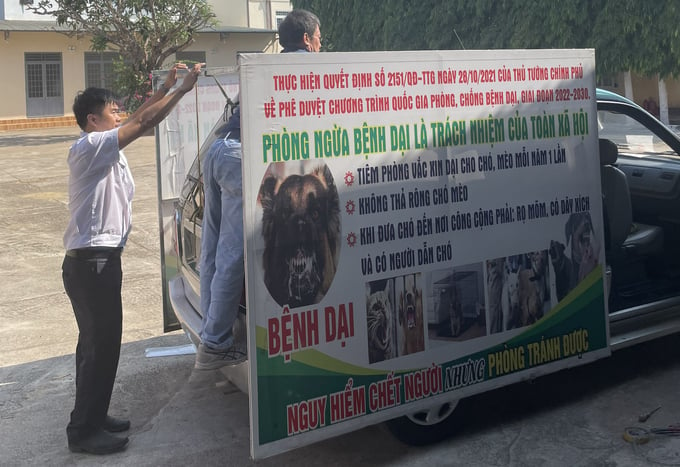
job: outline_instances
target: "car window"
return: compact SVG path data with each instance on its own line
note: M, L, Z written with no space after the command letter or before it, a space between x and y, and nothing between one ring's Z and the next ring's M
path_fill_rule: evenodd
M668 144L667 144L646 126L629 115L609 110L598 110L597 116L598 120L599 137L608 139L614 142L617 146L620 154L636 157L663 156L678 156Z

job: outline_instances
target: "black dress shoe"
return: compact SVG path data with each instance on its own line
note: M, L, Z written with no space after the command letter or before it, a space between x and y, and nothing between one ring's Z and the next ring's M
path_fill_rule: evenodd
M126 448L129 441L127 437L122 438L112 434L102 429L98 429L85 438L76 440L69 439L68 445L70 452L84 452L94 454L108 454L120 451Z
M125 419L120 419L112 417L107 415L102 426L103 429L107 431L112 433L117 432L121 432L129 430L130 426L130 421Z

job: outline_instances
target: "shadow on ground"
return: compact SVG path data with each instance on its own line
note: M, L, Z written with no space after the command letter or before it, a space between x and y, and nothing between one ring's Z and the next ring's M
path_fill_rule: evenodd
M43 135L33 134L19 135L15 134L7 135L0 134L0 147L4 147L17 146L22 147L47 145L67 142L72 143L77 136L77 130L73 129L69 135Z

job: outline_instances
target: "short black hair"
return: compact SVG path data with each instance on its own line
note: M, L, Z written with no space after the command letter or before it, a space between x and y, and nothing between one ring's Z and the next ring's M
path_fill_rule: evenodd
M279 40L284 49L297 48L302 47L304 40L304 34L307 33L310 37L314 35L317 27L321 27L319 19L315 14L303 9L296 9L288 13L278 28Z
M117 99L113 92L102 88L91 87L79 92L75 97L72 109L79 127L84 131L87 124L87 116L90 114L99 114L107 104L115 103Z

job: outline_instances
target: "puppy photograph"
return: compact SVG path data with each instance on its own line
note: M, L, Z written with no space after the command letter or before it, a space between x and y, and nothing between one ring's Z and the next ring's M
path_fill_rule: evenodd
M486 265L486 281L487 285L489 333L497 333L533 324L541 318L550 306L550 282L548 262L548 250L540 250L532 252L487 260Z
M262 258L265 285L273 298L280 306L300 307L317 303L324 297L332 282L337 268L340 246L340 209L337 189L330 169L324 164L301 163L299 173L284 173L286 163L276 163L270 165L260 187L258 199L262 207L262 234L264 241L264 250Z
M518 274L519 278L520 326L524 326L532 324L542 318L550 304L550 298L548 258L548 250L542 250L526 253L524 263Z

